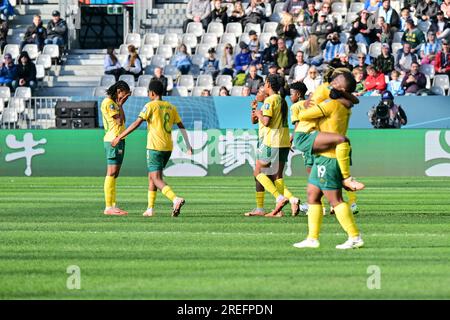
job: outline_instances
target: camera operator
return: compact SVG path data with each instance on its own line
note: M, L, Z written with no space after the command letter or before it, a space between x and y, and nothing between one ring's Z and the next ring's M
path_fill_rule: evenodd
M382 95L381 100L378 105L372 108L368 113L369 119L374 128L380 129L387 128L401 128L401 126L407 124L407 118L406 114L400 105L394 104L394 97L390 91L385 91Z

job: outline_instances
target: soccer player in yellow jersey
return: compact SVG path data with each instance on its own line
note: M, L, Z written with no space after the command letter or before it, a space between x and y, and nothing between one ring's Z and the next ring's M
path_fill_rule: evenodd
M163 170L169 161L173 147L172 134L172 128L175 123L181 131L187 147L188 154L192 154L192 150L187 133L175 106L161 99L163 92L163 86L161 82L156 80L152 80L149 85L149 95L151 102L147 103L139 115L137 120L133 123L112 142L113 146L119 143L120 139L125 137L141 125L142 122L146 121L148 130L147 139L147 163L149 183L148 196L148 204L147 209L143 215L149 217L154 215L154 205L158 188L173 204L172 216L177 217L180 213L181 207L185 204L185 200L181 197L177 197L170 187L163 181Z
M309 232L306 240L293 245L298 248L316 248L320 246L319 239L320 226L323 218L321 198L324 194L333 207L337 218L342 227L348 236L348 240L342 244L335 247L338 249L349 249L362 247L364 243L355 222L349 206L342 198L342 192L343 182L341 170L336 158L336 149L319 151L315 158L308 182L308 201L309 205L308 216L308 228ZM344 136L348 128L349 119L352 111L346 107L338 100L328 99L316 106L300 112L299 118L301 121L318 120L318 127L321 132L335 132ZM356 82L349 79L349 91L355 87Z
M268 75L265 82L265 91L268 96L265 100L261 110L255 110L254 115L260 123L260 132L262 132L262 142L257 151L257 158L254 173L256 180L270 193L276 198L276 206L274 210L265 216L274 217L281 216L280 212L285 205L289 202L289 198L284 195L284 183L282 173L287 160L290 147L288 121L288 109L287 104L282 103L282 98L279 93L280 85L276 76ZM271 180L270 176L275 176L275 182Z
M126 82L119 81L107 89L107 97L102 101L101 110L104 128L105 129L104 144L107 161L107 171L104 184L105 204L104 214L109 215L127 215L127 212L116 207L116 181L118 177L123 160L125 151L125 140L121 139L114 148L111 146L111 142L125 130L125 115L122 106L130 95L130 89Z

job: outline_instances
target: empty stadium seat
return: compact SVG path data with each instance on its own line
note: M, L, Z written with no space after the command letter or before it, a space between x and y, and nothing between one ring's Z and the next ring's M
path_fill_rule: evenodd
M294 43L294 45L292 47L291 51L295 54L302 49L303 44L299 43Z
M18 44L7 44L4 48L3 52L3 56L8 53L11 55L13 60L17 59L17 58L20 54L20 48Z
M281 14L283 10L284 4L284 2L277 2L274 7L272 13L270 20L274 22L279 22L281 19Z
M268 47L268 45L272 36L276 36L276 34L275 33L267 32L263 32L259 37L260 44L261 43L263 43L265 47Z
M224 32L224 28L222 23L220 22L210 22L207 29L207 33L217 34L216 35L217 38L221 37Z
M176 87L174 87L172 91L172 96L181 96L185 97L189 96L188 89L186 87L178 86Z
M218 75L216 79L216 86L220 86L219 87L223 86L227 87L228 90L230 90L233 85L232 82L232 77L229 75Z
M129 75L121 75L119 78L120 81L123 81L127 83L130 88L134 88L135 86L135 82L134 77L135 76L127 74Z
M93 91L93 96L97 97L101 97L106 96L106 90L109 88L100 86L99 87L95 87Z
M157 49L157 55L163 56L165 59L169 59L172 57L173 53L172 47L170 45L162 44L164 45L160 45Z
M146 75L148 74L139 76L137 83L137 87L143 87L148 88L148 87L153 76L151 75Z
M50 69L52 64L50 56L46 54L42 54L38 56L36 60L36 65L43 65L43 66L46 71Z
M102 76L100 81L99 86L109 87L116 83L115 76L113 75L107 75L107 74Z
M28 99L32 97L31 87L17 87L15 91L14 96L16 98Z
M168 79L167 87L167 91L169 92L173 90L173 79L170 77L166 78Z
M43 80L45 76L45 70L44 66L40 64L36 64L36 79L39 80Z
M214 86L211 90L211 96L219 96L221 86Z
M261 25L259 24L247 23L244 29L244 33L248 34L251 30L255 30L258 35L261 33Z
M202 36L204 32L202 23L198 22L189 22L187 26L186 33L193 33L196 37L200 37Z
M392 53L395 57L399 49L402 49L403 45L400 43L392 43L391 47Z
M4 101L8 101L10 99L11 95L10 89L9 87L1 86L0 87L0 99L2 99Z
M204 55L205 54L196 54L191 56L191 60L194 65L202 66L204 62L206 59Z
M143 97L147 97L148 95L148 91L147 87L134 87L132 91L132 96Z
M216 46L218 42L217 39L217 35L214 33L204 33L201 39L201 44L207 44L211 46L209 47L214 47Z
M146 33L144 37L144 44L149 45L150 45L154 48L157 48L160 44L160 39L159 34L155 33Z
M437 86L441 87L445 90L449 89L450 85L449 76L445 74L439 74L434 76L433 85L433 86Z
M236 44L236 37L234 33L224 33L221 38L220 41L220 43L226 44L230 44L234 47Z
M148 44L144 44L139 50L139 54L141 58L148 60L153 56L154 52L153 46Z
M137 49L138 48L141 46L141 38L140 34L136 33L128 33L125 39L125 44L129 45L130 44L134 45Z
M202 43L198 45L196 49L196 55L201 55L205 57L208 55L208 51L211 47L215 47L208 44L206 44Z
M176 66L169 64L164 67L164 74L167 78L168 77L176 78L180 72Z
M430 64L422 64L420 67L420 71L427 76L430 76L428 77L433 78L435 74L435 72L434 65Z
M23 49L22 51L23 51L27 52L30 58L30 59L34 60L38 57L39 53L39 50L37 45L35 44L26 44Z
M48 44L43 47L43 49L42 54L46 54L50 56L52 59L57 58L59 58L60 54L59 50L59 46L55 44Z
M128 45L126 44L121 44L119 47L118 51L117 52L118 55L128 55L129 51L128 53Z
M369 52L368 52L371 57L376 58L381 54L381 52L382 44L380 42L376 42L371 44L370 44L369 48Z
M183 33L182 40L181 42L187 47L192 49L196 47L197 45L197 38L194 34L188 33L184 34Z
M16 126L19 119L19 118L18 114L14 108L8 108L4 108L4 109L2 113L2 125L4 128L7 124L9 128L11 124L15 127Z
M402 42L402 38L404 34L404 32L402 32L398 31L400 32L395 32L393 36L393 43L400 43Z
M247 33L243 33L239 38L239 43L242 42L249 43L250 39L249 34ZM238 46L237 45L236 50L240 51L240 47Z
M169 45L173 48L174 48L178 47L179 43L178 35L175 33L166 33L164 36L163 40L163 44L168 45Z
M235 34L235 38L240 37L241 34L243 33L242 24L237 22L231 22L226 25L226 29L225 32L227 33L231 33Z
M436 95L446 96L445 95L445 91L442 87L438 86L432 86L430 90L432 92Z
M230 95L233 96L242 96L243 86L235 86L231 88Z
M201 86L197 86L193 88L191 95L195 97L201 96L201 94L205 89L207 90L211 90L211 88L209 88Z
M150 65L154 66L158 66L163 68L166 64L166 58L163 56L159 55L155 55L151 58L151 62Z
M181 75L178 80L178 86L185 87L190 91L193 89L194 85L195 85L193 76L191 75Z
M126 59L127 61L128 55L126 54L117 54L116 56L120 64L121 66L122 64L122 66L126 64Z
M350 4L350 8L349 11L352 12L357 13L361 12L364 8L364 2L353 2Z
M332 13L337 13L343 16L347 13L347 7L346 3L339 2L335 2L331 4L331 9Z
M277 28L278 24L277 22L266 22L263 27L263 29L262 31L266 33L275 33Z
M203 75L199 75L197 79L196 86L200 86L209 88L210 90L214 85L213 77L211 75L207 74Z

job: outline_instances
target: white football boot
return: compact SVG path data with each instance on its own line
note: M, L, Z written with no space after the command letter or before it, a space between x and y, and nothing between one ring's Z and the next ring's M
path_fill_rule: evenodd
M297 248L319 248L320 246L320 245L319 241L315 239L310 239L308 238L300 242L294 244L293 246Z
M344 250L349 249L354 249L362 247L364 245L364 241L362 239L360 235L356 237L349 237L347 241L342 244L336 246L336 249Z

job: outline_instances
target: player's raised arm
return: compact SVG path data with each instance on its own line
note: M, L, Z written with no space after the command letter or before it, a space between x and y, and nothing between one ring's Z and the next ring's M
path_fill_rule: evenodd
M325 117L330 114L328 108L324 107L326 104L324 105L311 107L305 110L300 110L298 116L299 120L302 121L307 121L317 119L324 117Z
M177 125L180 130L182 134L187 147L187 154L192 155L193 151L192 152L192 147L190 143L188 135L183 123L182 122L178 122Z

